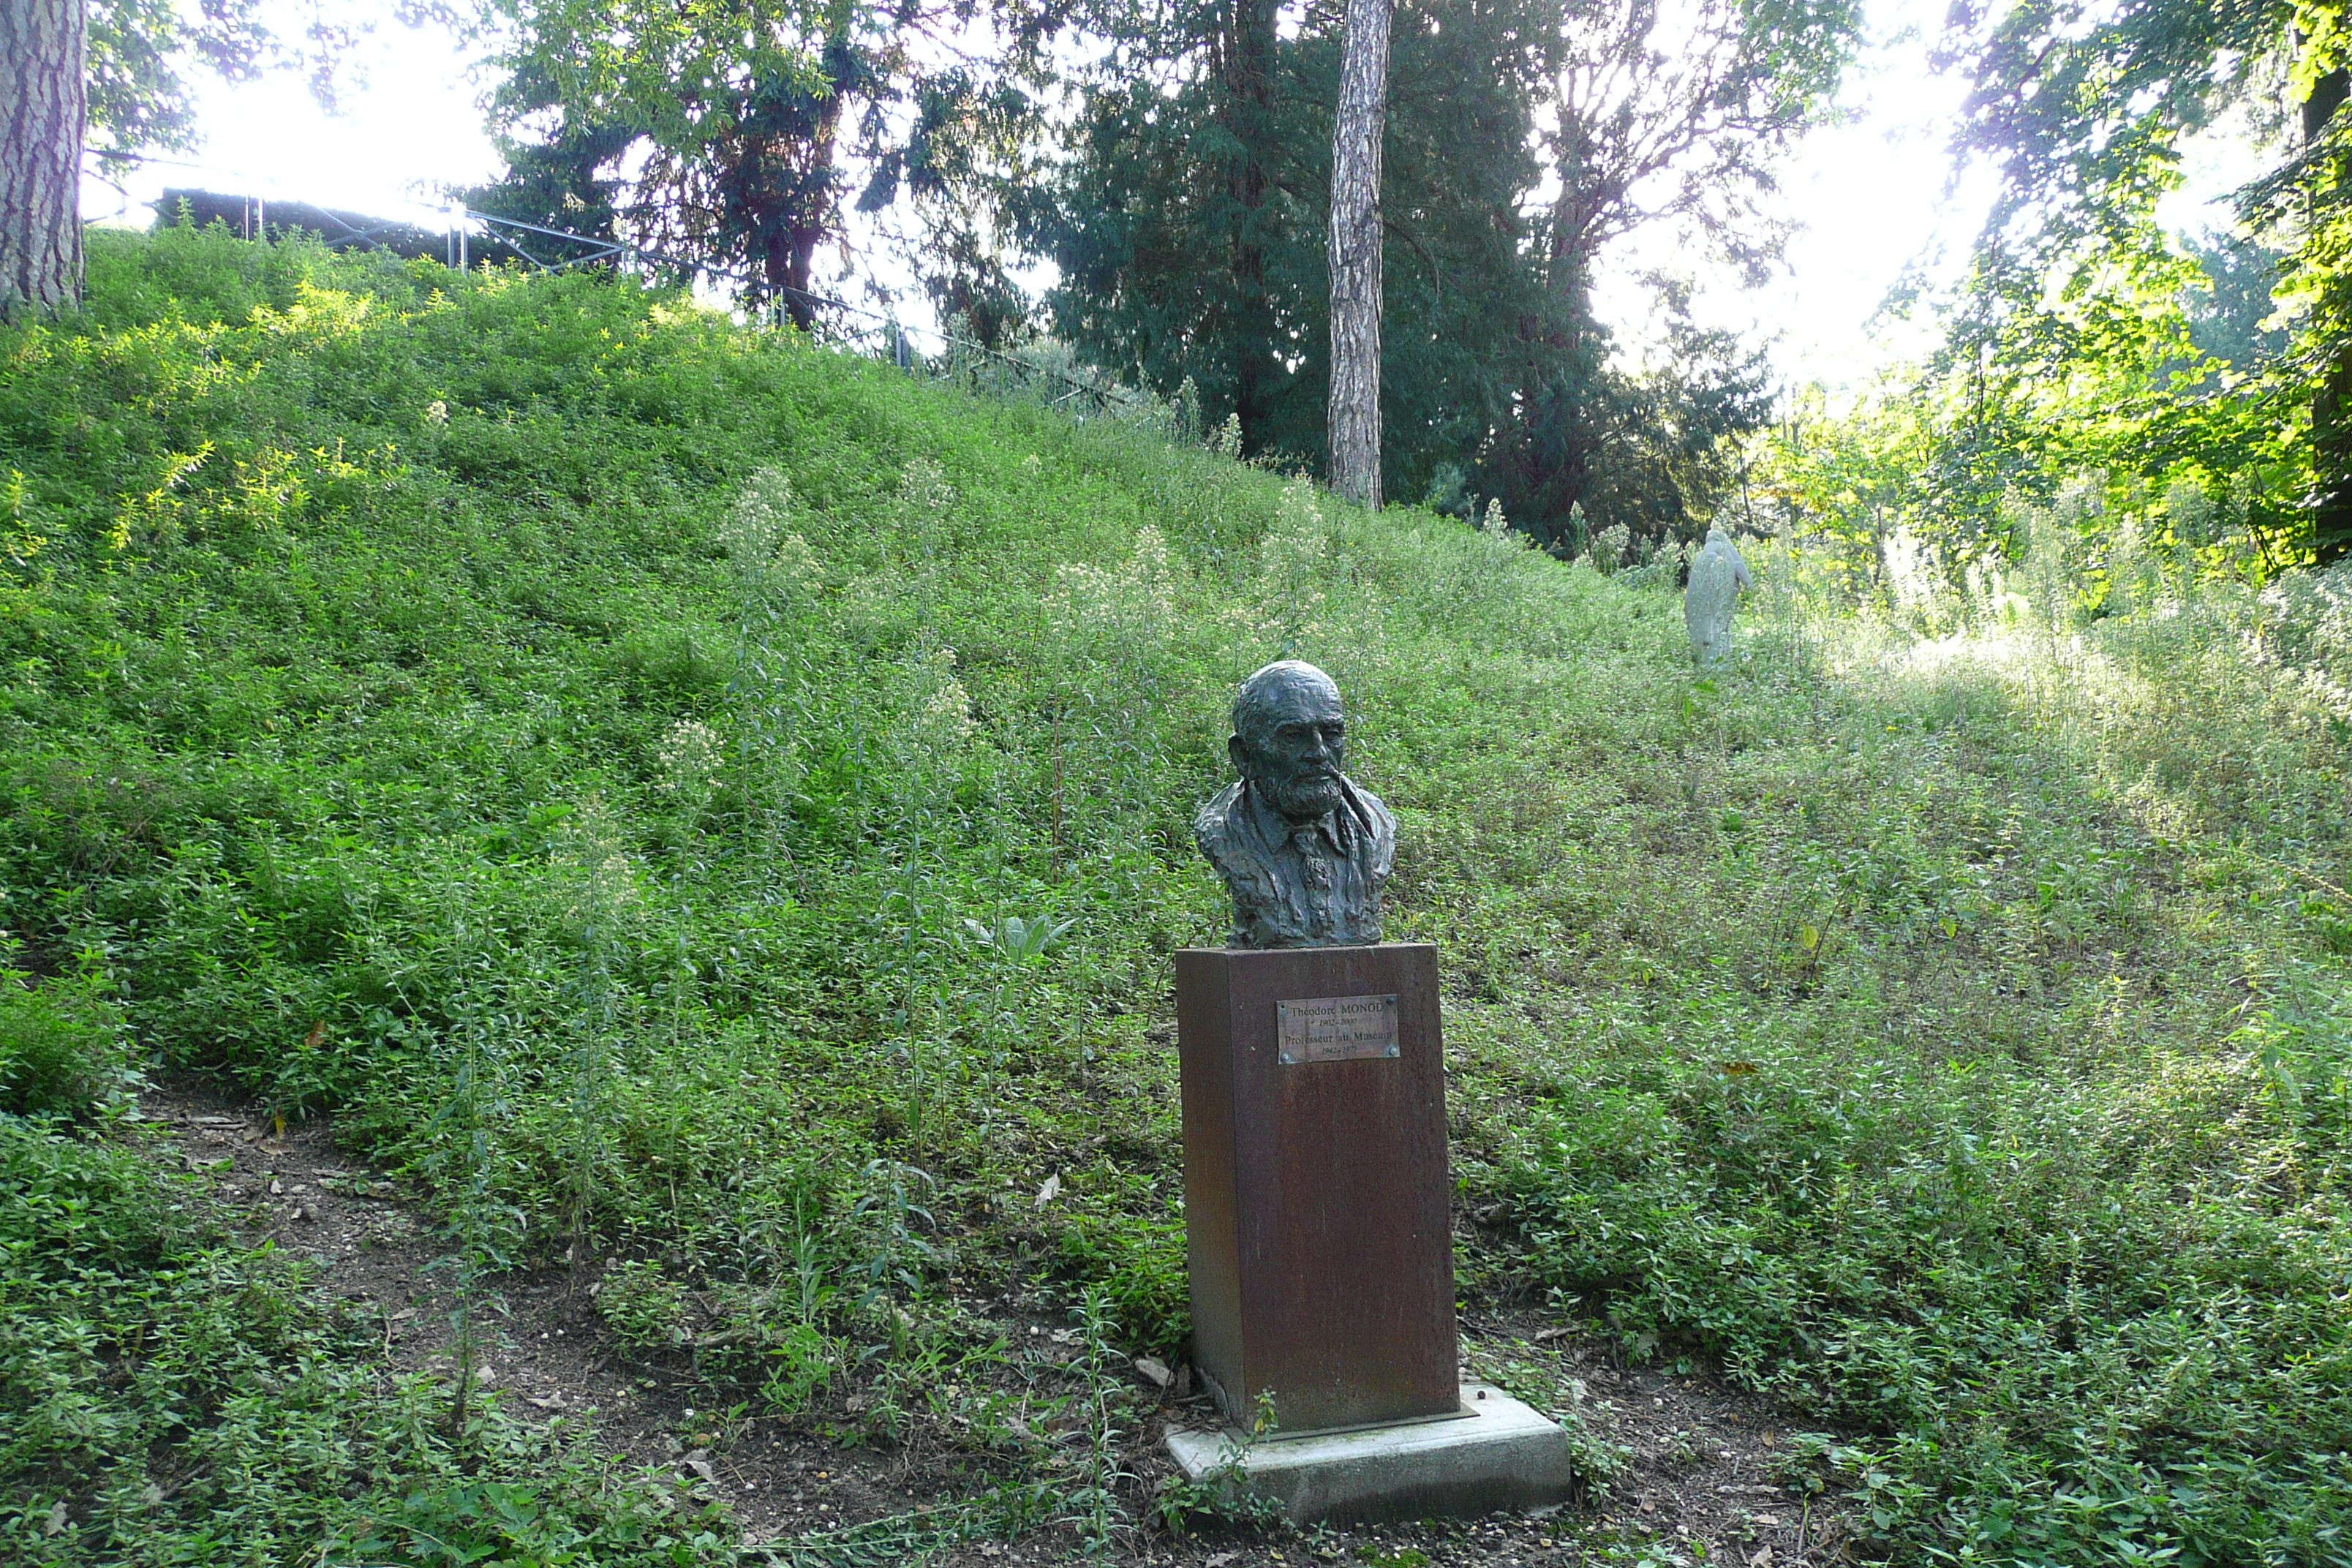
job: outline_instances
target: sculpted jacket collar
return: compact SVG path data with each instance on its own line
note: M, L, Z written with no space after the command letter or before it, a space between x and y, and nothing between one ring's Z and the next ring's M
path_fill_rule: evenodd
M1381 888L1392 866L1395 820L1376 796L1343 778L1339 805L1318 821L1297 830L1245 780L1229 786L1203 807L1195 823L1196 838L1228 886L1236 905L1231 945L1251 948L1342 945L1380 942Z

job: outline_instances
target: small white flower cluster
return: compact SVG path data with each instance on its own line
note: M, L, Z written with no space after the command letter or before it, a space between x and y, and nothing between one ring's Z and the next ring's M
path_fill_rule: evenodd
M918 772L961 747L976 729L968 691L953 672L957 656L952 647L943 647L932 653L916 656L908 662L908 707L898 736L903 764Z
M789 476L772 468L763 468L755 473L719 531L719 540L740 572L761 570L772 561L785 532L793 499Z
M1275 522L1263 538L1259 546L1260 579L1272 620L1266 629L1293 643L1308 637L1308 630L1327 611L1325 585L1330 571L1333 525L1323 512L1311 482L1302 478L1289 482L1283 491Z
M950 677L942 679L924 700L916 716L916 729L928 740L950 748L967 740L976 726L971 714L969 694L959 679Z
M719 734L698 720L685 719L674 724L657 752L663 773L659 785L665 792L688 798L697 798L706 794L716 782L721 749Z
M1238 412L1229 414L1224 421L1208 435L1205 444L1210 452L1236 459L1242 456L1243 437Z
M635 902L639 893L634 864L623 848L623 836L600 795L591 795L579 807L565 828L561 842L561 859L577 877L572 918L600 921L609 920Z
M2276 660L2332 668L2338 677L2352 682L2352 563L2342 563L2324 569L2285 573L2263 590L2260 601L2270 626L2263 641Z
M925 457L909 460L901 474L899 503L907 512L928 519L942 517L954 502L957 492L948 484L944 468L936 461Z
M1061 644L1071 650L1129 652L1161 642L1175 617L1171 560L1164 536L1153 526L1139 530L1130 559L1122 569L1108 570L1083 563L1066 563L1056 569L1058 587L1047 596L1047 609Z
M1632 542L1630 531L1624 523L1612 523L1592 536L1586 557L1595 568L1604 574L1613 573L1626 563Z
M813 595L824 574L815 552L799 532L788 531L793 501L789 476L770 468L756 472L719 531L719 540L747 590L777 594L793 603Z

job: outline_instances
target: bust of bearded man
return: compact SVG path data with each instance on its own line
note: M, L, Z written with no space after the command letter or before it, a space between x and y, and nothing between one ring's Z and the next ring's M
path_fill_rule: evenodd
M1229 946L1257 949L1366 944L1381 941L1381 892L1393 863L1395 819L1378 798L1343 775L1346 731L1339 694L1329 676L1307 663L1287 660L1267 665L1244 680L1234 700L1228 752L1240 778L1204 805L1194 821L1195 840L1226 883L1235 908Z

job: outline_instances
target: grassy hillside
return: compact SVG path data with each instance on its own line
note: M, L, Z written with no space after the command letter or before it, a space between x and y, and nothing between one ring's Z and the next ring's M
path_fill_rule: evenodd
M1150 431L947 391L589 278L474 277L183 233L98 239L83 318L0 332L0 474L6 477L0 913L31 986L5 994L8 1159L69 1174L81 1206L12 1182L0 1322L0 1512L26 1551L70 1560L202 1560L219 1510L247 1507L247 1530L358 1529L427 1480L424 1519L482 1516L457 1477L534 1485L561 1529L682 1543L602 1547L605 1559L723 1551L578 1456L560 1462L504 1416L455 1444L278 1270L182 1223L106 1114L110 1053L217 1074L292 1117L319 1110L446 1216L468 1280L516 1261L600 1271L606 1332L646 1355L698 1334L712 1399L855 1442L952 1445L973 1489L1034 1484L1097 1536L1144 1510L1103 1468L1063 1467L1009 1415L1007 1352L968 1310L982 1291L1041 1281L1120 1351L1181 1354L1186 1331L1169 950L1221 935L1220 898L1186 825L1222 776L1223 704L1241 674L1287 652L1330 668L1351 703L1351 767L1402 820L1391 933L1442 947L1467 1302L1534 1302L1632 1356L1713 1366L1817 1424L1811 1471L1901 1561L2274 1563L2352 1561L2352 1242L2345 1236L2348 712L2326 604L2219 604L2119 640L1933 660L1780 602L1754 608L1738 668L1694 680L1669 577L1568 566L1424 513L1365 516ZM194 1484L245 1399L307 1379L339 1447L265 1497ZM276 1294L184 1298L151 1283L195 1267L262 1269ZM182 1356L186 1387L144 1371L205 1332L251 1344L244 1360ZM69 1395L84 1419L29 1420Z

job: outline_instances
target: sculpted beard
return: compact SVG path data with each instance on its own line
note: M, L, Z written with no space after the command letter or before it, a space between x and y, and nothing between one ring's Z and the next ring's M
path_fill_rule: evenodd
M1320 817L1340 804L1340 777L1335 770L1310 767L1278 774L1270 772L1260 779L1271 804L1285 816L1297 822Z

